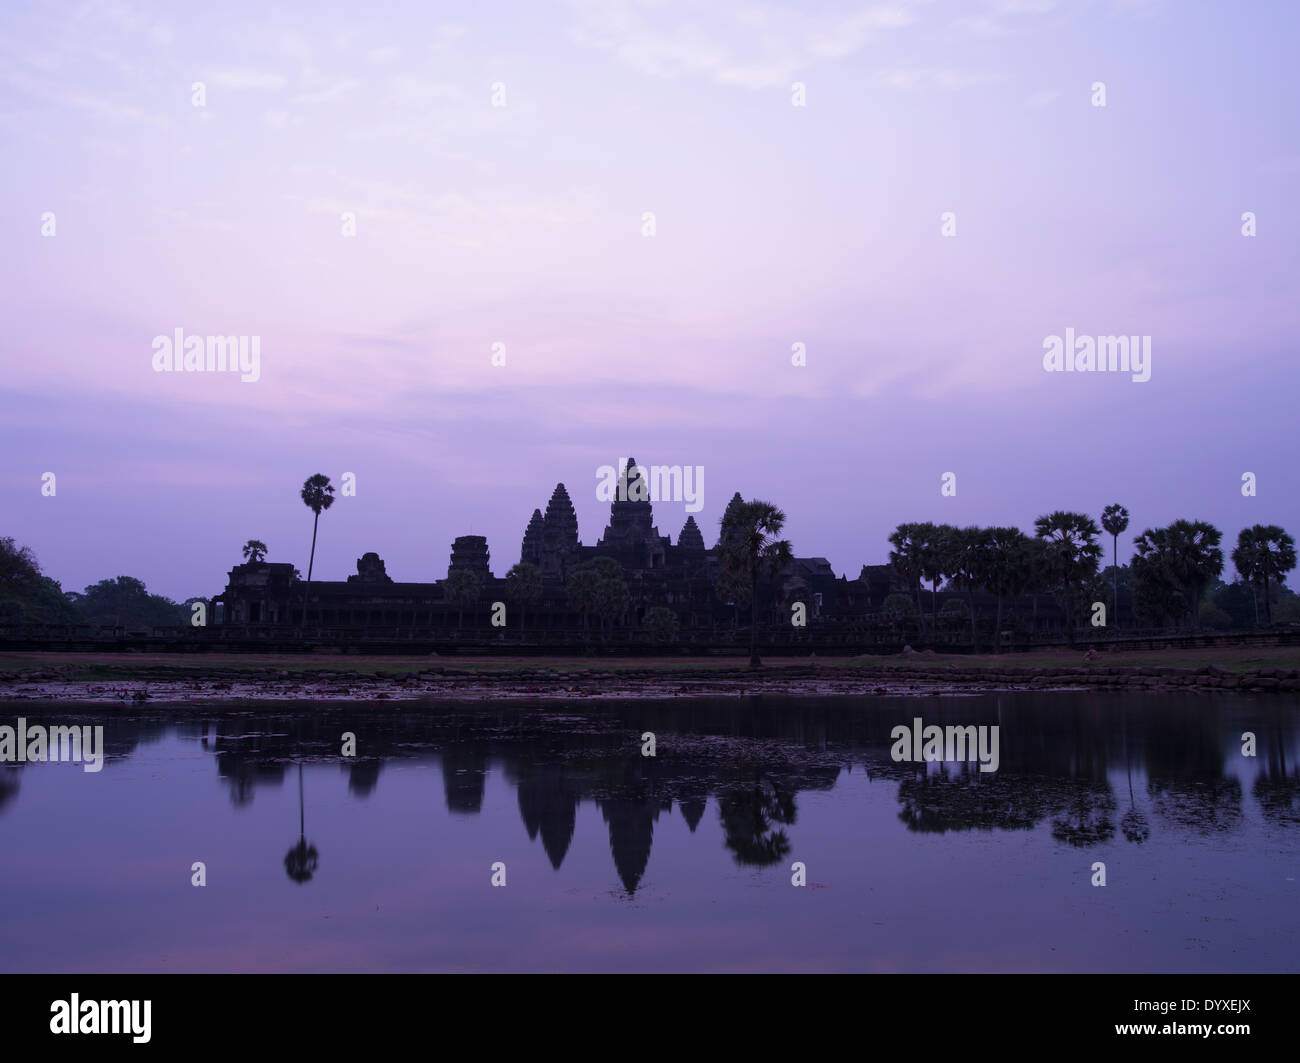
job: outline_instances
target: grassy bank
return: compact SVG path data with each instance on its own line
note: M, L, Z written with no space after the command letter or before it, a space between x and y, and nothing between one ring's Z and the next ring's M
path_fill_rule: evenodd
M275 671L291 676L308 673L360 673L397 677L443 668L456 673L504 676L520 672L580 677L591 673L654 672L707 675L747 667L747 656L697 658L677 656L659 658L387 656L307 654L149 654L24 652L0 654L0 673L57 673L60 679L74 681L199 676L214 672L262 675ZM763 660L767 668L812 668L831 676L840 671L873 670L971 673L986 670L1002 673L1083 666L1083 650L1051 650L1018 653L973 655L915 654L844 658L770 657ZM1089 668L1160 668L1191 672L1210 666L1236 673L1300 670L1300 647L1225 647L1194 650L1172 649L1104 653Z

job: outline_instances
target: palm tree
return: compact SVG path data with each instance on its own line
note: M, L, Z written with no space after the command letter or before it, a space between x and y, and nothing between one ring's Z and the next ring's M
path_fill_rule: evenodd
M1295 539L1279 526L1256 525L1239 532L1238 543L1231 556L1233 563L1241 577L1252 585L1253 592L1261 582L1264 589L1267 622L1271 625L1271 602L1269 594L1269 579L1274 579L1280 584L1297 563ZM1256 593L1256 618L1258 623L1258 598Z
M465 569L456 568L450 571L444 583L444 592L448 600L456 603L458 607L458 630L463 627L463 614L465 606L475 604L478 600L480 592L479 582L473 573Z
M1058 591L1061 603L1067 615L1067 629L1069 641L1073 641L1079 590L1097 571L1102 548L1094 541L1100 532L1095 522L1085 514L1062 511L1056 511L1050 514L1038 517L1035 522L1036 536L1044 542L1046 549L1046 560L1053 585Z
M1102 516L1102 528L1113 537L1113 591L1112 622L1118 628L1118 582L1117 541L1118 535L1124 532L1129 524L1129 514L1126 508L1118 504L1112 504L1105 507Z
M769 502L754 500L730 507L723 517L720 544L721 562L728 570L747 579L751 593L751 629L750 666L755 668L761 665L757 650L757 604L759 575L764 572L770 579L793 562L791 543L776 538L783 528L787 516L778 508Z
M543 592L543 581L540 567L528 562L521 562L514 565L506 574L507 592L520 609L520 624L521 632L524 625L524 607L534 605L541 599Z
M938 609L937 604L937 588L944 576L948 574L951 557L953 527L949 525L937 525L927 522L917 525L917 531L921 541L922 576L932 584L932 615L937 630Z
M1223 554L1219 546L1221 534L1217 528L1203 521L1177 520L1165 528L1145 530L1135 541L1136 553L1133 562L1136 591L1144 614L1161 622L1168 617L1179 619L1190 612L1189 626L1195 627L1199 622L1200 597L1205 587L1222 572Z
M733 606L733 631L738 629L740 608L750 604L750 587L747 580L721 567L713 580L713 590L719 600Z
M921 600L921 583L924 567L924 526L916 523L905 523L897 526L888 540L894 548L889 555L890 562L896 572L915 588L916 606L921 628L921 638L925 638L925 623Z
M245 562L254 563L259 563L264 559L268 550L267 546L261 541L249 539L242 548L242 552Z
M1036 537L1027 537L1023 551L1025 584L1023 593L1030 593L1032 603L1030 625L1031 632L1037 632L1038 620L1039 596L1045 590L1050 590L1052 574L1048 543Z
M1027 548L1030 539L1019 528L1009 526L985 528L986 544L982 558L981 581L987 590L997 598L994 634L995 652L1000 653L1003 606L1004 597L1021 595L1032 583L1033 575Z
M1180 519L1173 522L1167 530L1171 552L1172 571L1179 586L1191 594L1191 627L1199 627L1199 608L1201 595L1205 587L1223 571L1224 555L1219 546L1223 534L1217 528L1206 522Z
M328 478L322 474L315 474L304 482L300 495L303 503L314 512L313 535L308 574L304 591L302 620L304 629L307 624L307 612L319 518L320 514L331 506L334 500L334 489Z
M1135 612L1159 626L1165 626L1168 621L1179 622L1186 608L1186 599L1174 573L1171 546L1167 529L1144 529L1134 541L1135 553L1131 564L1134 606Z
M974 594L975 586L983 583L991 542L988 531L977 526L970 526L962 528L952 528L948 536L947 569L958 588L966 592L968 609L971 625L971 653L977 652L977 625Z

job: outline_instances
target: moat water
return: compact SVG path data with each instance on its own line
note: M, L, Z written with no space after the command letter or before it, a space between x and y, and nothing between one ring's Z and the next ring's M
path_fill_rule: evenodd
M483 706L341 704L170 715L163 707L78 714L68 707L0 703L0 723L103 725L106 757L99 773L74 763L0 764L0 970L11 972L806 971L1012 971L1271 972L1300 970L1300 712L1293 698L1049 693L932 698L761 698ZM996 772L967 761L915 763L891 759L893 727L927 724L999 728ZM345 731L356 735L356 756L341 757ZM655 757L643 756L645 732L654 734ZM1244 755L1243 733L1254 734L1255 756Z

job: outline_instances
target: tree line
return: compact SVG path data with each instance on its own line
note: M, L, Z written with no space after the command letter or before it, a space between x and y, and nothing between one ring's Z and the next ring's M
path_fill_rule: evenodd
M1220 529L1204 521L1179 519L1164 527L1148 528L1135 538L1133 556L1126 570L1117 565L1117 540L1130 524L1127 509L1117 504L1105 508L1100 525L1087 514L1059 510L1036 518L1032 537L1016 527L963 527L925 522L899 524L889 537L891 566L915 591L915 613L924 635L927 623L921 589L928 584L931 598L930 623L937 624L939 585L946 580L949 589L965 594L973 644L977 639L975 591L981 590L995 598L994 631L1001 631L1004 602L1029 595L1050 594L1059 604L1071 634L1096 603L1110 601L1106 627L1119 625L1119 580L1122 571L1130 585L1134 616L1154 627L1200 627L1205 593L1218 587L1225 560ZM1276 525L1255 525L1241 531L1230 557L1242 581L1251 589L1257 614L1262 591L1266 621L1272 623L1272 590L1280 587L1297 562L1294 537ZM1106 587L1100 565L1105 546L1098 540L1104 530L1113 539L1110 587Z
M173 627L190 624L190 603L203 599L192 599L180 604L160 595L150 594L142 581L128 576L105 579L86 587L83 592L64 591L57 581L41 572L37 559L29 547L18 545L13 538L0 538L0 623L108 626L147 631L155 627Z

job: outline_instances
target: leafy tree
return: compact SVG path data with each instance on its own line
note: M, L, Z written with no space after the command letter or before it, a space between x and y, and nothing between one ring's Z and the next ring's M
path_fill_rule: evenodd
M1276 601L1273 614L1276 622L1287 623L1300 623L1300 595L1283 586L1275 588Z
M1269 585L1270 578L1280 585L1297 563L1295 539L1278 525L1256 525L1240 531L1237 545L1230 557L1241 578L1255 587L1263 586L1268 624L1272 624L1272 612ZM1256 598L1256 617L1258 620L1258 607Z
M36 557L28 546L19 546L13 538L2 538L0 542L0 591L11 593L20 593L31 588L40 577L40 570Z
M1102 516L1102 526L1105 531L1112 535L1113 545L1112 578L1113 599L1112 606L1112 620L1118 627L1118 576L1117 543L1118 535L1124 532L1129 524L1129 514L1126 508L1118 504L1112 504L1105 507Z
M259 563L264 559L268 551L267 545L258 540L250 539L245 544L242 549L242 553L246 563Z
M41 574L36 557L28 547L21 547L11 538L2 538L0 542L0 620L17 623L56 624L75 624L81 619L78 612L55 580Z
M679 628L679 619L675 611L665 606L654 606L646 611L641 623L644 630L657 639L666 642L671 640Z
M448 600L458 604L458 629L463 628L463 615L465 607L474 605L479 600L480 586L477 577L467 570L458 568L450 571L444 583L444 592Z
M918 615L918 611L914 602L906 595L897 592L887 595L884 599L881 606L881 613L893 619L907 618Z
M776 538L784 527L786 515L772 503L754 500L729 508L723 518L719 550L723 567L750 582L751 630L750 667L759 667L761 663L757 650L757 605L759 576L765 573L770 579L793 562L791 543Z
M1198 622L1200 626L1218 631L1229 630L1233 625L1233 619L1227 612L1216 605L1209 599L1201 603Z
M573 566L569 571L566 584L571 605L583 612L584 631L589 629L589 617L593 611L600 617L603 632L605 624L615 622L622 618L631 600L621 565L612 558L602 557Z
M1068 637L1073 640L1080 594L1089 579L1097 574L1101 548L1095 541L1100 532L1096 523L1085 514L1056 510L1035 520L1035 534L1045 545L1044 559L1050 585L1055 591L1067 617Z
M122 627L131 630L148 630L155 627L170 627L188 623L188 616L177 603L162 596L149 594L143 581L130 577L120 576L115 579L106 579L87 587L79 603L79 608L85 622L94 625Z
M1220 580L1211 591L1207 592L1207 596L1216 608L1226 613L1231 619L1231 627L1235 629L1249 628L1259 622L1258 596L1255 587L1239 577L1231 583L1225 584Z

